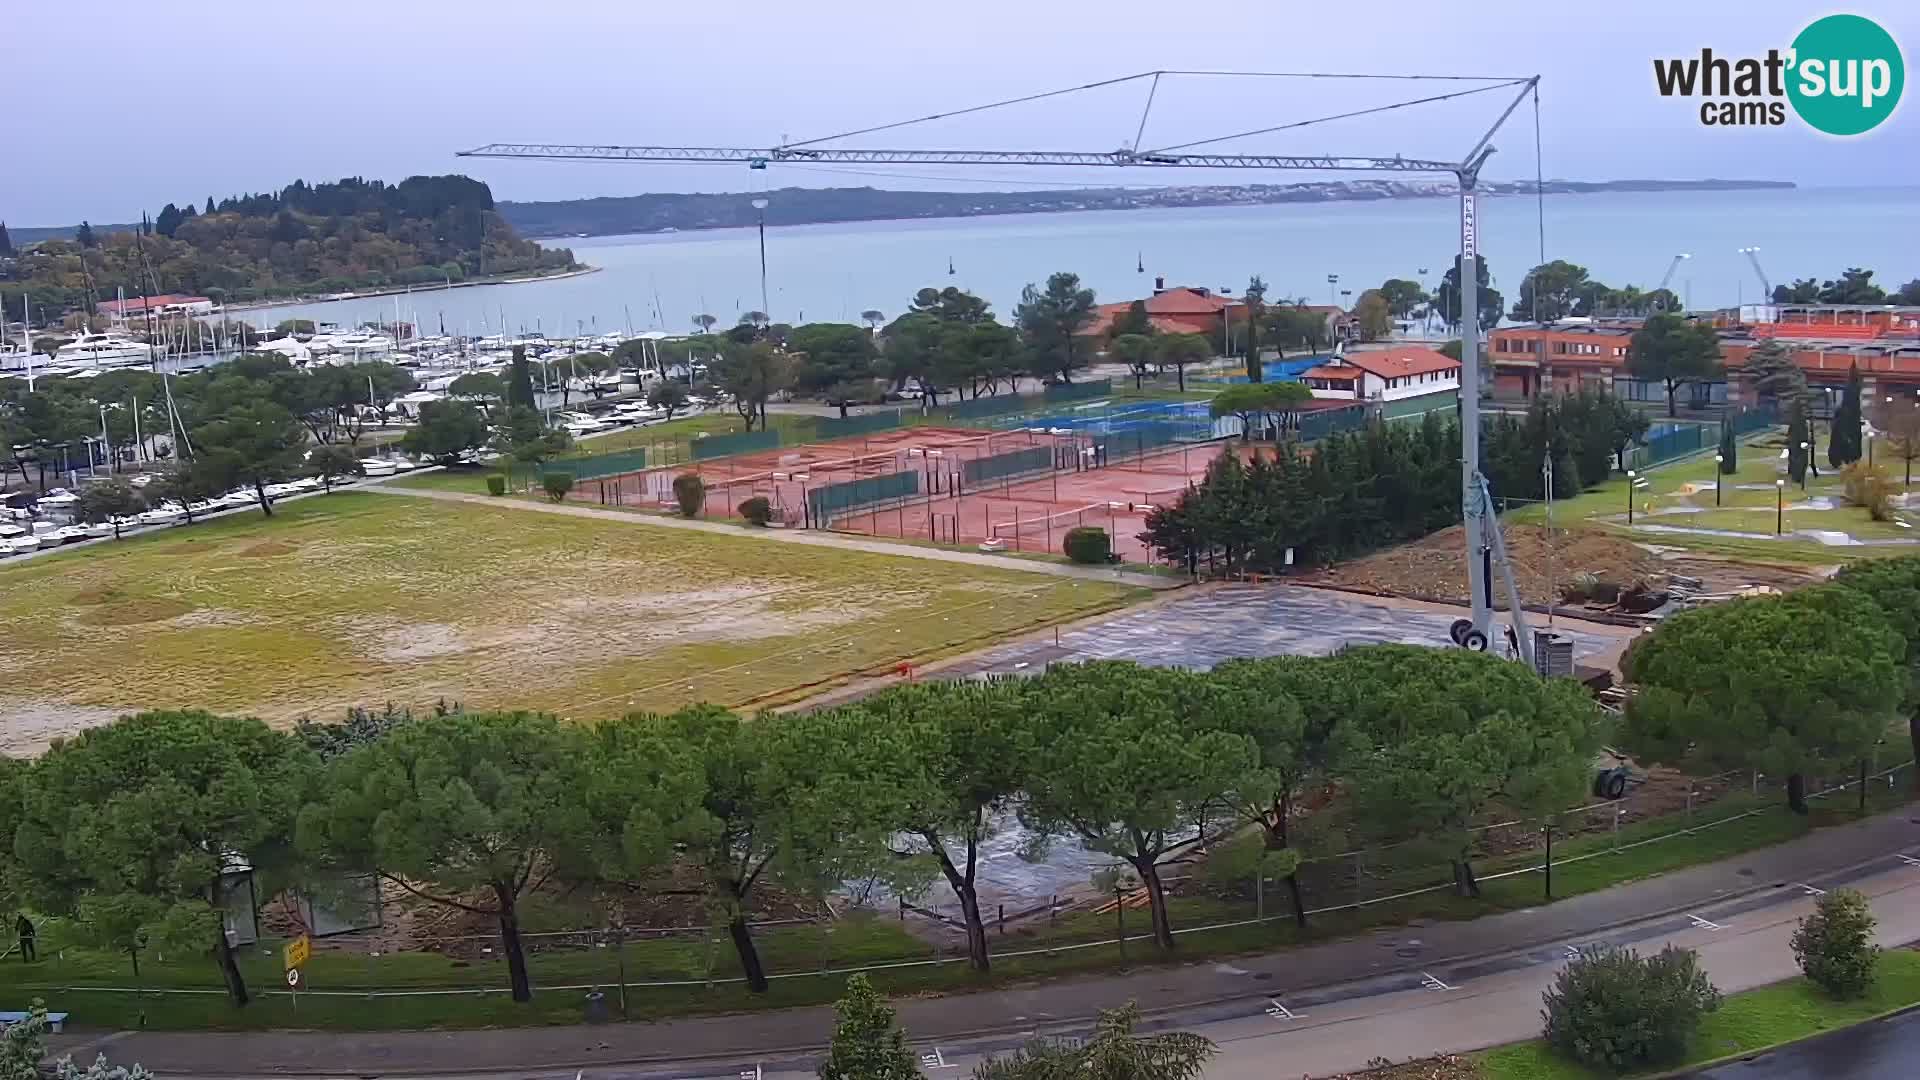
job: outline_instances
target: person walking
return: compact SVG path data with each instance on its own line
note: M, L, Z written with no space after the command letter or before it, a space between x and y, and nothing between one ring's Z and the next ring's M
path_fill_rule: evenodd
M35 944L36 930L34 923L22 912L17 919L15 927L19 946L24 962L37 962L37 957Z

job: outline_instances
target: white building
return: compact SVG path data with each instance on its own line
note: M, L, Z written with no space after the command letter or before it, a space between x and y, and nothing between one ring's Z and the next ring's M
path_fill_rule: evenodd
M1396 346L1384 349L1350 352L1302 372L1299 377L1317 399L1368 403L1387 402L1439 393L1451 393L1459 389L1461 363L1432 349L1415 346Z

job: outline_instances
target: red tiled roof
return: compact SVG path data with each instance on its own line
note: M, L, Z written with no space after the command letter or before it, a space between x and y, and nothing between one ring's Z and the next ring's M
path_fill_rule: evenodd
M1342 358L1345 364L1362 370L1382 378L1398 378L1429 373L1458 371L1462 364L1432 349L1413 346L1402 346L1381 350L1368 350L1349 353Z
M138 297L129 298L123 301L113 300L100 302L98 307L113 313L138 312L153 310L172 305L183 305L191 303L209 303L208 298L181 294L164 294L143 299Z
M1171 287L1160 292L1144 301L1149 314L1214 314L1229 308L1242 306L1240 301L1208 292L1204 293L1190 287Z
M1349 365L1334 366L1330 365L1319 365L1300 372L1300 378L1321 378L1335 381L1352 382L1360 376L1362 369Z

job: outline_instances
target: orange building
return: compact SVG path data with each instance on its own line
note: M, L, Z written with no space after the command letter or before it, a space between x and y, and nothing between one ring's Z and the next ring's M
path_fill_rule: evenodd
M1244 320L1246 309L1244 303L1216 293L1204 287L1164 286L1164 278L1156 278L1154 294L1144 301L1149 323L1160 333L1195 333L1217 337L1223 314L1229 321ZM1084 337L1105 337L1115 321L1125 316L1131 308L1133 301L1096 305L1091 318L1078 334Z

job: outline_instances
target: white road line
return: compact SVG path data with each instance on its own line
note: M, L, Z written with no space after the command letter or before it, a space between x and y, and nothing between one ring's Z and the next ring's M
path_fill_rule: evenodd
M1278 999L1270 999L1270 1006L1266 1011L1267 1015L1279 1020L1291 1020L1304 1019L1304 1014L1296 1014L1283 1005Z
M943 1053L939 1047L935 1046L930 1053L922 1054L920 1058L922 1066L929 1069L938 1069L953 1068L958 1066L946 1062Z
M1895 857L1910 866L1920 866L1920 860L1905 854L1896 853Z
M1456 989L1430 973L1422 971L1423 979L1422 984L1426 989L1441 991L1448 991Z
M1694 914L1689 913L1688 917L1696 928L1702 928L1711 931L1723 930L1723 926Z
M1570 960L1577 959L1580 955L1580 949L1571 944L1564 946L1566 960Z
M1820 896L1825 895L1825 890L1803 883L1796 883L1803 891L1807 896Z

